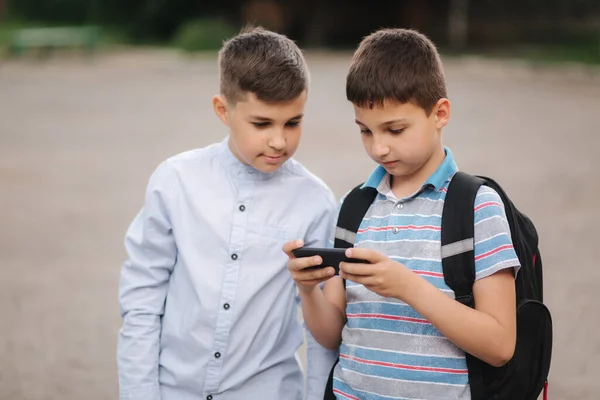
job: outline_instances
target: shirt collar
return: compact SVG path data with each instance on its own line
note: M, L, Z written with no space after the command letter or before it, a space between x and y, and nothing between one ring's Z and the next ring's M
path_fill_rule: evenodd
M226 171L235 176L256 180L265 180L269 179L278 173L278 171L285 166L285 162L277 171L269 173L262 172L249 165L243 163L234 155L229 146L229 135L225 139L218 144L219 158Z
M430 186L438 191L442 189L445 184L457 171L457 166L454 160L453 154L449 148L444 147L445 157L443 161L437 169L425 182L422 187L423 188ZM389 188L389 175L385 169L385 168L380 165L378 165L363 185L363 187L371 187L376 189L379 191Z

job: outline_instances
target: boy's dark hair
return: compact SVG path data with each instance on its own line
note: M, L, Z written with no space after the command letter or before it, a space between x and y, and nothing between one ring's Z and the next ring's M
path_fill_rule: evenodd
M219 54L220 90L229 103L233 104L243 99L248 92L254 93L259 100L270 103L277 103L290 101L295 99L308 89L309 79L309 72L302 52L292 40L283 35L258 27L245 27L241 33L225 42Z
M402 29L382 29L364 38L354 54L349 72L347 76L346 87L347 99L359 107L383 106L384 102L389 101L403 104L411 102L423 108L428 116L439 99L446 97L446 89L445 78L439 54L434 44L424 35L414 30Z

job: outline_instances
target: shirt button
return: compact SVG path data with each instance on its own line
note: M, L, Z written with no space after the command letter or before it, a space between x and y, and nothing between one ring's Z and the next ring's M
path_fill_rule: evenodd
M399 231L398 227L394 227L392 231L394 233L392 234L397 234Z
M240 205L239 208L240 211L243 212L245 211L246 207L244 205Z
M403 210L403 204L404 203L401 202L397 203L396 207L401 210L402 208Z
M238 255L236 254L232 254L231 256L232 260L236 260L238 259Z
M213 400L213 396L212 395L208 395L206 398L206 400Z
M221 357L221 353L220 352L216 352L214 355L214 357L218 359L219 358Z
M224 309L227 310L231 307L230 306L228 303L225 303L223 306Z

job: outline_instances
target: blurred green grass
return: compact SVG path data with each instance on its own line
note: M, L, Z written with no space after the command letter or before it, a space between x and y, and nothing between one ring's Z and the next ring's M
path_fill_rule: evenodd
M471 55L499 59L519 59L531 62L535 64L552 64L579 63L589 65L600 65L600 33L596 36L574 36L561 41L516 45L496 48L472 49L459 53L454 52L441 48L442 54L452 56ZM146 43L135 42L123 28L116 27L102 26L99 48L118 46L171 47L190 53L218 50L224 41L239 32L235 27L218 18L193 19L181 25L169 41ZM20 29L29 28L52 27L52 24L31 22L24 22L16 20L0 21L0 56L8 56L8 49L13 32Z
M217 18L199 19L191 20L181 25L171 41L171 45L187 52L210 51L216 51L220 49L224 41L234 36L238 31L237 29L225 21Z

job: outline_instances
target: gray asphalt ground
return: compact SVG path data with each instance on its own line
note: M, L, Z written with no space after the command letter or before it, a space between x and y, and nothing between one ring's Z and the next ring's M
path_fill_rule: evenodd
M115 350L120 320L117 301L117 283L120 266L125 256L122 243L126 228L141 205L146 181L159 162L170 155L219 140L227 133L212 113L210 98L217 90L216 60L212 57L185 58L169 52L140 51L102 55L91 62L74 57L54 59L40 64L32 60L0 62L0 400L98 400L117 398ZM600 238L600 168L598 117L600 113L600 75L583 69L532 68L509 62L453 59L446 62L453 119L444 134L462 169L496 177L523 211L531 216L539 229L545 270L546 300L553 313L555 328L554 356L551 374L551 400L590 400L600 398L600 335L598 242ZM345 101L344 80L350 54L310 53L309 58L313 81L306 112L305 133L297 158L329 184L338 197L367 176L373 166L363 153L351 106Z

